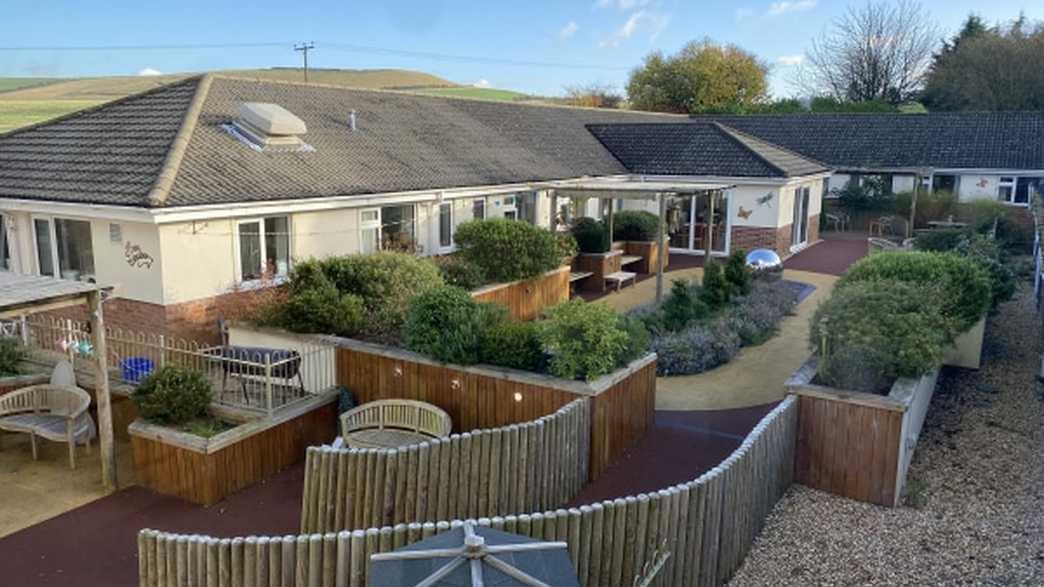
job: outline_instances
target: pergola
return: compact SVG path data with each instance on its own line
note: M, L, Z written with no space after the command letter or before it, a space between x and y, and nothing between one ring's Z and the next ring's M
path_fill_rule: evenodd
M557 228L558 197L563 196L572 199L590 198L609 199L609 207L607 220L610 243L613 239L613 202L618 199L653 201L657 202L658 216L657 234L661 235L656 273L656 302L660 301L663 295L664 247L667 241L665 234L667 200L672 197L712 194L734 187L733 184L707 182L691 182L656 179L649 180L643 177L598 177L548 182L540 185L539 189L550 189L552 194L551 228L554 232Z
M103 484L109 489L116 488L116 468L108 375L107 354L102 304L102 292L111 289L93 283L65 280L42 276L23 275L0 270L0 320L7 320L33 314L82 305L88 306L95 361L95 393L98 416L98 428Z

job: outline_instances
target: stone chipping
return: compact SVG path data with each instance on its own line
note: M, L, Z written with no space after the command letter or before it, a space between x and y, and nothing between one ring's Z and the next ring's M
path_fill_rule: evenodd
M944 370L910 469L902 507L891 509L865 504L795 485L776 507L745 562L730 584L737 587L771 585L1044 585L1044 386L1036 381L1041 343L1040 322L1031 292L1024 291L988 321L983 367L980 371Z

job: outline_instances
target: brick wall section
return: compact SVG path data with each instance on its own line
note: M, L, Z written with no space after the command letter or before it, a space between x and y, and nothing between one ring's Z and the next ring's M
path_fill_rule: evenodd
M811 244L820 240L820 214L811 216L809 219L808 238L808 243Z
M759 248L765 248L777 252L782 258L790 254L791 236L791 224L779 228L767 227L753 227L733 226L732 231L730 251L740 250L749 251Z

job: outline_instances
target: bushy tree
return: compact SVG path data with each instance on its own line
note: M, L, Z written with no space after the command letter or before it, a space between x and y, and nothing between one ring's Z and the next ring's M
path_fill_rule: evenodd
M616 88L610 85L599 83L588 83L590 84L573 85L565 87L565 102L570 105L582 107L615 109L620 108L623 102L623 97Z
M766 101L768 85L767 80L768 67L754 55L734 45L720 44L706 39L688 43L676 54L667 56L660 52L655 52L647 56L642 66L632 72L626 88L631 109L680 113L741 112Z

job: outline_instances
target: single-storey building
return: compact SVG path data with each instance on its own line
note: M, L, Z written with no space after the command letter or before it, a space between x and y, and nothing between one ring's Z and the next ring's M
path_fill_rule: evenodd
M1025 177L1044 176L1039 132L990 139L994 133L1044 126L1044 115L933 115L900 117L722 117L693 119L675 115L493 102L382 91L203 75L0 135L0 267L13 271L114 284L118 297L107 302L108 322L138 329L189 334L196 328L210 330L222 301L285 276L297 259L395 249L430 255L452 252L454 227L473 218L503 217L551 227L574 215L601 217L607 210L646 206L645 202L607 196L567 199L557 197L556 181L643 181L680 187L719 185L728 189L669 198L666 210L672 253L723 255L737 249L768 247L785 256L817 240L820 210L834 170L846 173L932 169L933 177L950 168L961 169L959 184L976 169L1011 187L1015 204ZM931 131L932 141L953 135L931 129L963 121L962 128L975 129L965 141L949 143L930 159L920 149L930 145L908 135ZM842 131L831 131L830 120L844 122ZM879 147L890 157L869 160ZM1014 152L1008 157L984 157L1001 154L1007 144Z

